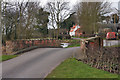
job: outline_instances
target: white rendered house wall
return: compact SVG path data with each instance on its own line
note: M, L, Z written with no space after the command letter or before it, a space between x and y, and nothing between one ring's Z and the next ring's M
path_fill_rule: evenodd
M69 33L71 37L72 36L75 36L75 31L79 28L81 27L78 25L73 29L73 31Z

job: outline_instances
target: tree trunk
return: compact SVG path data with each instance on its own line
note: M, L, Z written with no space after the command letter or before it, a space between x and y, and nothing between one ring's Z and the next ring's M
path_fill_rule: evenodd
M18 39L17 32L18 24L17 20L18 18L17 14L19 13L16 13L15 20L15 29L14 38L15 40Z
M53 38L56 38L56 32L54 28L54 34Z
M57 29L57 40L59 36L59 26L60 26L58 21L57 26L58 26Z

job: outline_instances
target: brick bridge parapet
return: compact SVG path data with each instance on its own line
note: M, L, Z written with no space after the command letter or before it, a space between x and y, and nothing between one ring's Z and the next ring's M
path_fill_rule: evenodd
M60 44L60 40L52 39L23 39L21 40L16 40L10 41L6 41L6 44L2 46L2 54L12 54L17 51L31 47L40 47L44 48L51 47L61 47Z

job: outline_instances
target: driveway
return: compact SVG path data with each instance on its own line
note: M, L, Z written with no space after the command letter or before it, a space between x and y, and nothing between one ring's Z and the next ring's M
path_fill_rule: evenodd
M6 61L5 60L2 64L2 77L5 78L42 78L46 77L48 73L49 73L64 60L70 57L74 51L75 49L76 51L77 47L75 48L41 48L30 51L20 55L20 56L10 60Z

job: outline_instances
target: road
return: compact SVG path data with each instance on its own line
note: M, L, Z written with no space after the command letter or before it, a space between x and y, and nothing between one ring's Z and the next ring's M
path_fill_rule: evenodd
M74 51L74 50L78 49L77 47L75 48L41 48L30 51L20 55L20 56L10 60L6 61L5 60L2 64L2 77L5 78L42 78L46 77L48 73L49 73L64 60L65 60L65 59L70 57Z

